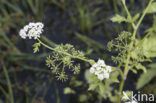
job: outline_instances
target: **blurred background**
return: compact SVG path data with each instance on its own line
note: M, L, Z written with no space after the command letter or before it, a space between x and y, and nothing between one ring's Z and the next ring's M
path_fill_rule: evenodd
M132 26L125 23L119 24L110 22L110 18L112 17L117 13L125 16L125 12L122 5L120 0L0 0L0 103L12 103L8 100L11 98L14 100L14 103L109 103L109 100L99 100L97 93L92 92L88 91L88 85L86 81L84 76L85 70L89 69L89 65L85 63L81 62L81 73L78 75L70 78L67 82L63 82L57 81L55 77L51 72L47 66L45 66L45 59L51 52L42 46L39 53L33 54L33 49L32 45L36 42L33 40L24 40L19 37L19 30L25 25L31 22L43 22L45 25L41 40L45 41L47 43L52 46L56 44L64 43L69 43L73 45L78 49L84 51L87 57L97 60L99 57L105 60L107 64L115 65L111 59L111 55L116 55L116 53L110 53L107 49L107 43L114 38L117 37L120 32L124 30L132 32ZM127 5L132 15L143 10L148 2L148 0L127 0ZM144 20L140 30L136 37L140 38L145 35L144 31L152 25L153 21L153 15L148 15ZM137 79L139 76L132 73L131 72L128 76L124 89L135 90ZM140 91L145 92L156 91L155 75ZM153 59L153 64L148 68L155 68L156 64L154 64L155 59ZM140 75L143 72L139 72Z

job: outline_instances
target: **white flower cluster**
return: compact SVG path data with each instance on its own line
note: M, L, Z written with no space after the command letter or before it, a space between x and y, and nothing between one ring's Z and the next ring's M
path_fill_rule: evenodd
M93 75L93 73L99 78L97 79L103 80L105 78L109 78L109 74L112 70L111 66L107 66L104 61L105 60L100 60L99 58L98 62L93 65L92 66L90 69L90 71Z
M22 37L20 38L26 39L28 37L30 39L34 38L35 39L40 38L40 35L43 31L44 24L40 22L36 22L38 23L29 23L28 25L24 26L24 28L20 30L19 35Z

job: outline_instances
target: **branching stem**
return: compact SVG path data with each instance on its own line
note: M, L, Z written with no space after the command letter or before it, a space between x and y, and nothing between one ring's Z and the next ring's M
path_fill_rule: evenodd
M123 89L124 83L125 79L124 81L125 75L126 77L129 69L128 70L128 66L130 61L131 53L132 47L133 49L134 42L136 35L138 29L142 21L146 14L148 9L152 3L153 0L150 0L149 4L148 5L144 11L136 26L136 28L135 28L133 33L131 42L129 46L130 46L129 50L128 51L126 62L123 74L124 75L124 79L123 77L122 80L120 84L119 90L119 94L118 103L121 103L121 99L120 101L121 97L121 94ZM128 16L130 16L130 14L125 4L124 0L122 0L124 6Z
M74 56L66 52L62 52L55 49L42 42L40 39L37 39L39 42L41 44L45 47L53 51L64 54L72 58L78 59L89 63L91 64L95 61L91 60L85 58L82 58L78 56Z

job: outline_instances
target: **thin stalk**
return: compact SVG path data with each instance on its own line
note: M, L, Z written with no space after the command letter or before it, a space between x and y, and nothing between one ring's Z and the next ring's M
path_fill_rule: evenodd
M54 47L58 44L56 44L47 38L48 37L42 36L41 39L42 40L49 44L50 46Z
M45 81L37 91L33 97L31 103L35 103L34 102L37 97L41 92L44 87L45 87L46 83Z
M117 2L116 0L113 0L113 5L115 13L118 13Z
M132 41L131 41L129 50L127 56L126 65L125 63L124 74L123 72L124 76L127 76L128 69L128 65L130 60L131 55L131 51L133 47L134 42L137 31L142 21L146 14L148 9L152 2L152 0L150 0L150 1L147 7L143 13L137 24L135 29L134 30L132 37ZM120 103L121 93L122 92L125 80L124 78L126 77L122 78L122 79L119 89L119 98L118 103ZM124 5L126 6L125 3Z
M61 103L60 96L59 95L59 91L57 86L55 82L54 84L56 92L57 99L57 103Z
M91 60L90 60L76 56L74 56L66 52L59 51L47 45L41 41L42 40L37 39L43 46L53 51L64 54L72 58L78 59L86 62L91 63Z
M126 5L125 0L122 0L123 5L126 12L129 18L132 20L132 17Z
M10 98L10 103L14 103L14 99L12 87L11 83L8 72L4 64L3 65L3 71L4 71L7 82L9 92Z

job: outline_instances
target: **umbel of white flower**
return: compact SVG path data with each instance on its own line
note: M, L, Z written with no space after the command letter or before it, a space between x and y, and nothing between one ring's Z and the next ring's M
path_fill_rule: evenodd
M35 22L37 23L30 22L32 23L27 24L29 25L24 26L24 28L20 30L19 35L22 37L20 38L26 39L28 37L30 39L35 39L40 38L40 36L43 31L44 24L40 22Z
M103 80L105 78L109 78L109 75L112 70L111 66L107 66L104 61L105 60L100 60L99 58L98 62L93 65L92 66L90 69L90 71L91 73L96 75L98 78L98 79Z

